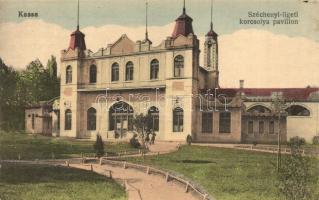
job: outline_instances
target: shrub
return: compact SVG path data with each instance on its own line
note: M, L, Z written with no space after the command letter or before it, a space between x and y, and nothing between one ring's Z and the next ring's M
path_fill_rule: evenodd
M187 144L190 145L191 145L192 141L192 136L191 135L187 135L186 140Z
M139 148L141 146L137 138L137 134L134 134L132 138L130 140L130 145L134 148Z
M290 147L298 147L298 148L305 144L306 143L305 139L301 137L296 136L291 138L290 139L289 141L288 144Z
M282 194L289 200L317 200L318 198L316 191L316 186L318 179L318 170L316 170L316 159L312 158L308 156L302 156L300 147L303 143L305 141L295 136L295 139L291 140L289 144L291 148L291 154L284 157L283 163L281 168L278 173L279 185L279 189Z
M104 149L104 145L101 135L97 134L96 139L96 143L95 141L94 148L96 157L100 157L99 158L103 156L105 154Z
M312 141L314 145L319 145L319 135L315 136L314 136Z

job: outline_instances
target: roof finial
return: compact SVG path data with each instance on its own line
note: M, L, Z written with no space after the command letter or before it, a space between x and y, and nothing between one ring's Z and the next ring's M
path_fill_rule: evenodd
M146 22L145 20L146 25L145 36L145 40L148 40L148 1L146 0L146 16L145 14L146 20L145 18Z
M78 1L77 14L77 30L79 30L79 0Z
M183 0L183 14L186 14L185 1L186 0Z
M213 14L213 0L211 0L211 14L210 18L211 16L210 21L210 29L213 30L213 20L212 22Z

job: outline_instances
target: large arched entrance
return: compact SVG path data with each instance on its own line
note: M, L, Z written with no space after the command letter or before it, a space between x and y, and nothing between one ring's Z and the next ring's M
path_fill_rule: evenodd
M109 129L110 131L114 131L114 137L117 138L121 138L126 136L127 131L132 131L133 129L133 119L134 111L132 107L128 104L125 102L121 101L112 105L109 110Z

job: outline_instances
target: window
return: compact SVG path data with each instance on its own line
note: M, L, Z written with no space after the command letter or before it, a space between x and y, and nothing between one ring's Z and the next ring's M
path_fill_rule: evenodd
M96 83L97 79L97 69L96 65L91 65L90 68L90 83Z
M269 134L274 134L274 121L270 121L269 124Z
M263 134L264 132L264 121L259 121L259 134Z
M254 113L270 113L271 111L270 109L264 106L260 105L255 105L257 106L254 106L247 110L247 112Z
M183 132L183 109L178 107L173 110L173 132Z
M219 132L222 133L230 133L231 131L231 113L229 112L222 112L220 113L219 126Z
M304 107L299 105L295 105L291 106L285 110L287 111L289 116L310 116L310 111Z
M151 81L153 79L158 79L159 65L159 61L156 59L155 59L151 61L150 73L150 77Z
M153 106L148 110L148 114L151 115L152 119L152 127L154 128L151 128L155 131L159 131L159 111L157 107Z
M70 109L67 109L65 112L65 130L71 130L72 118L72 113Z
M117 63L113 63L112 65L111 80L112 82L117 81L119 81L119 64Z
M124 102L120 101L112 105L109 110L109 130L113 130L118 131L122 133L124 131L132 131L133 129L133 117L134 111L132 107L128 104Z
M254 132L254 127L253 129L254 124L253 121L249 121L248 124L248 132L249 134L253 134Z
M92 108L89 108L87 112L87 130L96 130L96 109Z
M184 60L183 56L179 55L175 57L174 62L174 77L183 77L184 75Z
M126 65L126 81L133 80L134 66L132 62L130 60Z
M66 84L71 83L72 83L72 68L69 64L66 69Z
M212 126L213 128L212 123L213 113L211 112L203 112L202 115L202 132L205 133L212 133Z
M32 114L32 129L36 128L35 127L35 116L36 115Z

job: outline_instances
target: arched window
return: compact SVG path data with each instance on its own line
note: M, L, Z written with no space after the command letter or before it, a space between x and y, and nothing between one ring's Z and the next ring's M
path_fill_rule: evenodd
M174 62L174 77L183 77L184 75L184 57L180 55L179 55L175 57Z
M159 131L159 111L157 107L153 106L148 110L148 114L151 115L152 119L152 126L153 131Z
M112 70L111 75L111 79L112 83L114 81L119 81L119 64L117 63L113 63L111 69L112 67L111 71Z
M178 107L173 110L173 132L183 132L183 109Z
M247 112L254 113L270 113L271 111L270 109L264 106L260 105L255 105L257 106L254 106L248 109Z
M72 113L70 109L67 109L65 112L65 130L71 130L72 126L71 127L72 123Z
M91 107L91 108L88 109L87 114L87 130L96 130L96 109Z
M72 68L69 64L66 69L66 83L72 83Z
M90 83L96 83L97 79L97 69L96 64L95 66L94 64L90 66Z
M126 65L126 81L133 80L134 66L132 62L130 60Z
M150 77L151 81L153 79L158 79L159 65L159 61L156 59L155 59L151 61L150 68Z
M132 107L128 104L124 102L120 101L112 105L109 110L109 130L113 130L118 132L121 134L126 131L128 130L129 131L133 130L133 117L134 111Z
M293 105L286 109L286 112L287 110L289 116L310 116L310 111L306 108L302 106L298 105Z

